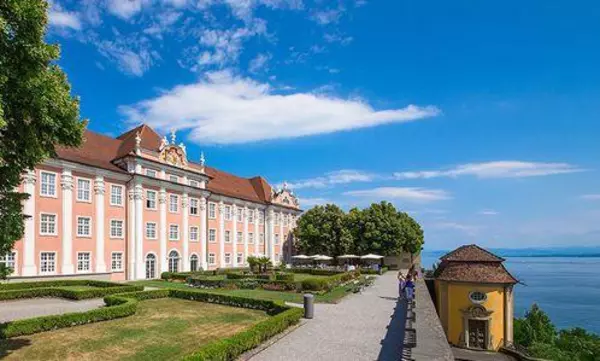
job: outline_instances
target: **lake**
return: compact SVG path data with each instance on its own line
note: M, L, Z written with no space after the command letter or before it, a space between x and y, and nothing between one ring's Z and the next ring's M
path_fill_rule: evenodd
M590 331L600 334L600 257L506 257L505 267L524 284L515 285L515 316L520 317L530 308L531 304L536 303L547 313L555 325L559 328L565 328L578 326ZM421 263L428 269L443 253L435 252L424 252Z

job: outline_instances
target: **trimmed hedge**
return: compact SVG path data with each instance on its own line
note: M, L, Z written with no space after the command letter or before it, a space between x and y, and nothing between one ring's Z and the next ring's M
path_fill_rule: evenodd
M275 280L280 281L294 281L295 279L295 277L293 273L277 273L275 276Z
M274 277L270 274L251 274L235 273L231 272L229 273L225 273L226 279L234 280L239 279L255 279L266 280L270 280Z
M103 281L81 280L59 280L61 281L37 282L31 282L8 284L0 286L0 300L5 300L46 297L57 297L78 300L102 297L113 294L127 292L142 291L144 286L134 285L130 285ZM61 288L61 286L91 286L95 289L79 290L74 290Z
M213 280L200 277L189 277L187 283L193 287L205 288L209 289L218 288L241 289L254 289L261 288L269 290L282 290L289 291L297 289L297 284L292 281L284 281L260 279L251 278L235 279Z
M351 271L353 272L348 272L336 274L325 278L320 277L318 278L308 278L302 281L300 286L302 291L328 291L341 284L349 281L360 276L360 271Z
M315 275L330 276L339 274L344 273L344 271L330 270L323 269L303 268L292 268L290 269L286 269L287 272L297 273L310 274Z

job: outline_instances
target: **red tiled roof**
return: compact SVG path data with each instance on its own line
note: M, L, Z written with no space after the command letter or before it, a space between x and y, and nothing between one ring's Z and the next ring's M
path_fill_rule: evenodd
M208 182L207 190L223 195L255 202L262 203L269 202L270 198L265 199L263 194L259 194L255 188L252 181L253 178L249 179L236 176L232 174L219 170L215 168L206 166L205 169L205 173L214 179Z
M512 284L519 282L504 267L501 263L495 262L482 262L478 263L464 262L446 262L440 265L436 273L436 279L447 281L455 281L479 283L489 283Z
M441 257L441 260L452 261L477 262L502 262L505 260L503 258L499 257L488 251L474 244L462 246L452 251Z
M140 133L141 141L140 147L146 149L156 151L159 149L161 141L160 135L147 125L143 124L124 133L117 137L117 139L122 141L119 151L119 157L123 157L134 152L135 148L135 139L138 132Z
M85 130L82 145L77 148L56 146L57 158L66 160L81 164L85 164L96 167L118 172L124 172L126 171L112 163L112 160L118 157L119 151L122 141L87 130Z

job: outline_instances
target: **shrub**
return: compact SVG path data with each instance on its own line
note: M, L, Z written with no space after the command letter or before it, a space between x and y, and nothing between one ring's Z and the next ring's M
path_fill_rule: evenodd
M102 297L112 294L127 292L142 291L144 286L122 284L103 281L81 280L62 280L58 281L18 283L0 286L0 300L20 299L46 297L57 297L78 300ZM84 290L74 290L61 288L61 286L91 286L96 288Z
M275 275L275 280L282 281L294 281L295 278L293 273L279 273Z
M301 282L301 287L302 291L320 291L329 290L330 288L330 283L328 279L322 278L307 278Z
M294 273L299 273L316 275L329 276L344 273L344 271L330 270L323 269L301 268L290 268L292 269L287 269L286 271Z

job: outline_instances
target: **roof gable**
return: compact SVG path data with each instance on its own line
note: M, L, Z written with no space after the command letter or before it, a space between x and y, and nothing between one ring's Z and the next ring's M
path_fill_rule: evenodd
M499 257L488 251L474 244L462 246L452 251L441 257L441 261L450 261L473 262L502 262L505 260L503 258Z

